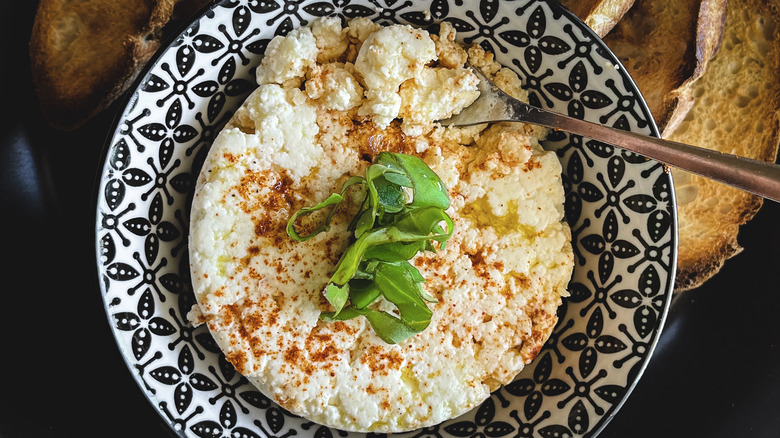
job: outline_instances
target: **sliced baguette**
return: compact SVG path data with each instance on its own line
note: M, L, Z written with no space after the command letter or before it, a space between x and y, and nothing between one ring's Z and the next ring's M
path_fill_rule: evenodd
M64 130L75 129L108 106L127 89L145 64L157 50L164 35L163 29L174 19L186 19L200 5L205 5L207 0L110 0L41 0L38 5L29 46L32 76L43 114L51 126Z
M694 144L720 151L772 162L776 161L780 139L780 14L777 1L753 0L730 0L727 8L725 30L720 49L700 79L683 93L683 98L693 100L692 108L673 131L664 133L665 137L675 141ZM679 211L679 249L676 288L678 292L695 288L718 272L726 260L742 251L738 238L739 227L751 219L762 206L763 199L699 176L673 169Z
M632 6L635 0L561 0L561 4L585 22L598 36L603 38L621 19L624 15Z

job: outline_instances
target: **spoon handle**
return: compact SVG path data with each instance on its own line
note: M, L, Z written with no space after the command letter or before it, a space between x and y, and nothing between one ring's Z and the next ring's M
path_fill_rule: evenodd
M625 149L674 167L709 178L771 200L780 203L780 166L773 163L765 162L735 155L722 153L708 149L630 132L581 120L531 106L519 101L512 102L514 112L513 119L518 120L568 132L586 137Z

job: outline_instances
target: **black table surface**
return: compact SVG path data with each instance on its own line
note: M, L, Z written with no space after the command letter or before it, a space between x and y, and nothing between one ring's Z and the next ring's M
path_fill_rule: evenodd
M0 379L0 438L104 436L115 437L167 437L173 435L132 378L111 333L97 282L94 235L94 193L103 145L118 108L110 108L76 131L64 132L53 130L43 121L32 85L27 48L36 2L2 2L4 20L0 102L5 110L1 120L0 193L3 252L8 262L1 262L4 285L0 296ZM780 437L780 287L777 282L780 263L780 204L768 201L755 218L741 229L740 242L745 251L729 260L719 274L698 289L676 295L654 356L632 394L599 437Z

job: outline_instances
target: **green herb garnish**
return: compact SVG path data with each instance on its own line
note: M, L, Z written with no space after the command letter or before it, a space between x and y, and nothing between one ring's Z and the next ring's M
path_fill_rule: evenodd
M365 194L359 210L348 226L354 233L352 243L342 255L324 291L324 296L335 310L321 315L323 321L342 321L361 316L366 317L373 329L386 343L398 343L423 330L429 325L432 313L426 303L437 301L423 289L424 278L409 261L420 251L436 251L436 241L442 249L452 234L454 225L446 210L450 204L448 193L440 178L418 157L398 153L380 152L367 170L365 177L353 176L344 183L339 193L333 193L324 201L312 207L303 208L292 215L287 225L287 235L298 241L304 241L328 230L337 206L343 201L347 189L358 185ZM307 235L301 236L295 231L295 223L302 216L324 209L331 209L323 223ZM399 316L368 307L381 297L396 306Z

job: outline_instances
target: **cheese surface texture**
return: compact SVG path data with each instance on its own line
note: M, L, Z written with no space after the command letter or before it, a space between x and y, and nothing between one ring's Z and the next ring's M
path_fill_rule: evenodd
M463 66L466 61L481 68L508 93L525 99L518 77L478 47L463 48L454 41L455 31L445 23L436 35L402 25L382 27L368 20L354 19L344 27L335 19L321 19L271 41L257 73L258 86L214 141L200 173L192 205L189 248L192 280L197 304L189 315L192 322L206 324L228 360L267 396L292 413L324 425L351 431L400 432L437 424L476 407L498 387L511 381L537 354L552 331L573 267L570 231L563 219L562 169L554 153L544 151L537 141L546 131L520 123L443 128L435 122L458 112L477 98L477 77ZM437 173L449 190L454 232L444 249L418 254L410 261L426 279L424 287L438 302L428 304L433 312L429 327L401 344L388 345L375 334L365 318L325 323L320 313L331 310L322 293L342 252L349 246L352 233L346 228L362 201L359 190L350 191L333 218L329 230L301 243L287 236L287 221L296 210L322 202L351 176L362 175L377 153L384 150L417 155ZM307 218L316 228L317 214Z

